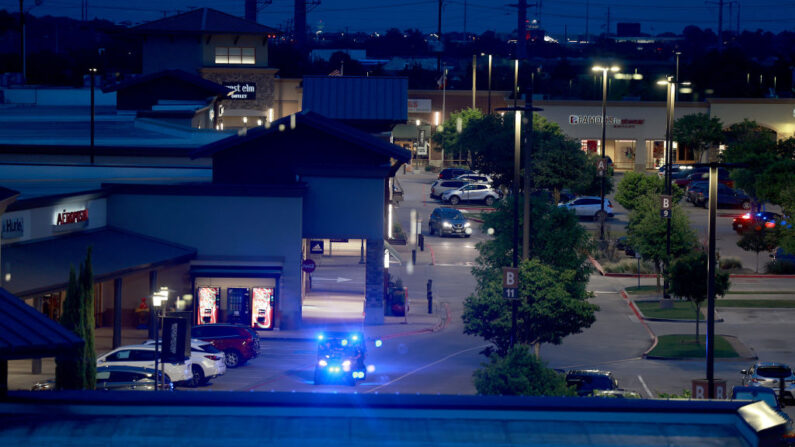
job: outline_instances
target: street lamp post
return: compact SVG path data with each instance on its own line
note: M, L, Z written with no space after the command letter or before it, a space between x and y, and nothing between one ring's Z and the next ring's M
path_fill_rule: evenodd
M492 55L488 53L488 87L487 106L488 114L491 114L492 110L491 106L491 102L492 68ZM487 54L481 53L482 57Z
M607 77L608 71L616 73L621 69L616 66L607 67L595 66L591 70L602 72L602 117L601 122L602 126L601 131L601 160L602 166L607 166L605 160L606 134L606 111L607 89ZM600 224L600 243L604 245L605 215L604 207L605 195L605 180L606 172L601 173L600 190L600 212L599 216Z
M163 305L168 299L168 288L162 288L157 292L153 294L153 305L155 309L157 320L155 328L155 375L155 391L157 391L159 387L159 376L158 370L160 357L159 353L160 349L160 328L162 316L159 314ZM165 380L165 375L162 376Z
M473 53L472 60L472 110L476 109L476 81L477 75L476 71L477 63L477 56Z

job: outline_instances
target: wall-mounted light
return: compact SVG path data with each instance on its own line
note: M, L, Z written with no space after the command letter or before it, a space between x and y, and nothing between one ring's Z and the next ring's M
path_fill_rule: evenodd
M242 119L242 122L245 124L247 124L248 120L246 116L245 115Z
M262 119L258 119L257 122L257 126L262 126Z

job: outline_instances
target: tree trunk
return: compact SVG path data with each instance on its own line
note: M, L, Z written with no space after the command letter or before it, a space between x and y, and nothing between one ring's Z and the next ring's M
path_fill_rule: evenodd
M696 303L696 341L698 345L700 345L699 332L700 312L700 305Z
M540 359L540 343L538 342L534 342L533 345L534 355L535 353L536 358Z
M661 270L659 261L654 263L655 268L656 280L656 291L658 294L661 293L661 285L660 278Z
M757 273L759 272L758 268L759 264L759 251L757 251L756 254L756 265L755 272Z
M560 201L560 196L561 190L558 188L553 188L552 194L553 192L553 199L556 206Z

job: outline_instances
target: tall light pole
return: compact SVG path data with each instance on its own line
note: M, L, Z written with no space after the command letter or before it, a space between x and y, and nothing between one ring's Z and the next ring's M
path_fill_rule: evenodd
M601 122L602 126L601 133L601 164L606 168L605 154L606 140L606 111L607 89L608 85L607 80L607 76L608 72L617 72L621 69L616 66L607 67L599 66L593 66L592 71L602 72L602 117ZM604 209L605 193L605 180L606 172L602 172L600 186L600 212L599 216L600 224L600 243L604 244L604 233L605 213Z
M476 81L477 75L476 71L477 63L477 56L473 53L472 60L472 110L476 109Z
M491 95L492 63L492 55L488 53L488 89L487 106L488 114L491 114L492 111L491 106ZM482 56L485 56L487 54L481 53Z
M672 191L672 162L673 130L675 111L675 106L676 92L679 80L672 76L668 76L665 80L658 81L658 85L664 85L667 87L666 104L666 131L665 154L665 173L664 177L665 187L665 194L671 197ZM670 300L668 274L670 264L671 248L671 217L666 219L666 257L664 261L664 269L663 298ZM662 307L671 307L667 303ZM682 85L690 85L688 81Z
M158 365L160 358L160 337L159 330L162 318L162 315L157 315L157 319L155 329L155 384L154 390L157 391L159 387L159 380ZM160 313L162 306L168 299L169 292L167 288L161 288L159 291L154 293L153 298L153 304L156 314ZM163 374L163 378L165 381L165 374Z

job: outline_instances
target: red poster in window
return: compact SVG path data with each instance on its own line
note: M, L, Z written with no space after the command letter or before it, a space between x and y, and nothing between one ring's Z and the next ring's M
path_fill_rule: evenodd
M253 328L260 329L273 329L273 304L274 298L273 296L274 288L252 288L252 319L251 324Z
M218 310L220 298L220 288L216 287L199 287L197 292L198 296L198 312L197 325L218 323Z

